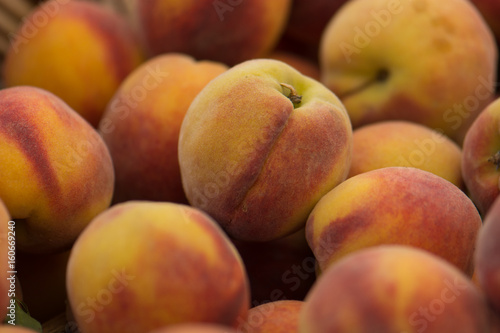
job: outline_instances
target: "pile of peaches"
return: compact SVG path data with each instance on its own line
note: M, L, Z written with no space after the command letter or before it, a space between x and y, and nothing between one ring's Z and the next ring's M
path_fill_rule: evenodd
M0 313L4 320L0 333L66 332L99 333L324 333L500 332L500 125L499 70L500 4L497 0L195 0L122 0L106 2L83 0L41 0L19 24L2 64L0 99Z

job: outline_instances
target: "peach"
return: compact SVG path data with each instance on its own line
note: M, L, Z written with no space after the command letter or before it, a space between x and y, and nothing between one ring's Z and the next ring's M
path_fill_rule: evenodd
M218 325L208 324L199 324L181 324L169 326L165 328L155 330L148 333L237 333L233 328Z
M485 108L475 120L467 132L462 147L462 176L466 187L472 200L476 205L480 212L484 216L490 208L493 202L500 192L500 175L499 171L500 163L500 134L498 130L500 123L500 98L498 98Z
M278 60L283 62L291 66L300 72L304 75L308 76L318 81L321 79L319 65L315 62L311 60L300 55L295 54L291 52L281 51L276 50L269 54L268 58Z
M500 23L498 20L498 15L500 15L500 2L493 0L470 0L478 9L482 15L493 32L498 42L500 42Z
M232 238L245 241L269 241L292 234L304 226L308 215L318 200L327 192L345 179L350 166L352 146L352 130L347 113L338 98L319 82L304 75L282 61L267 59L254 59L234 66L208 83L191 103L181 126L179 141L179 160L183 187L190 204L205 211L215 219Z
M0 333L38 333L38 331L25 327L20 326L16 326L8 324L2 324L4 325L0 325Z
M306 241L304 227L301 230L291 235L278 239L266 242L247 242L232 240L242 258L249 279L251 294L252 306L257 306L263 303L272 302L286 299L289 300L303 300L305 296L314 282L316 277L315 271L316 261L313 254Z
M244 266L236 249L216 222L202 211L186 205L166 202L130 201L114 205L94 219L79 237L72 249L67 268L67 292L73 315L82 333L126 332L146 332L175 324L188 323L209 323L235 327L241 318L245 318L249 307L249 286Z
M268 302L254 307L249 310L247 320L241 323L238 327L238 332L245 333L298 333L299 314L303 307L304 302L296 300L279 300L277 301Z
M444 133L461 144L464 133L481 110L493 98L497 71L498 51L493 34L478 10L468 0L448 0L438 1L416 0L359 0L349 2L339 10L326 27L320 44L320 65L323 83L339 96L348 111L354 128L367 124L384 120L406 120L422 124Z
M144 58L144 52L134 32L124 18L116 12L97 2L49 0L36 7L20 26L7 52L3 67L3 78L6 86L30 85L46 89L62 99L94 126L96 126L106 106L120 83L128 73L140 64Z
M16 274L11 275L8 271L15 271L15 230L11 222L10 214L2 200L0 198L0 321L3 321L8 312L7 308L9 305L11 297L15 297L17 287L16 283L17 281L10 278ZM14 288L11 287L13 284Z
M211 60L221 62L231 66L250 59L263 57L272 50L283 32L287 21L292 0L256 0L252 1L234 0L227 1L223 0L132 0L132 10L135 23L150 55L177 52L188 54L199 60Z
M114 175L112 161L106 146L96 130L62 100L52 93L36 87L20 86L0 90L0 180L0 195L15 223L17 251L35 253L48 253L61 252L70 248L79 234L98 213L109 207L113 192Z
M383 121L363 126L353 131L353 151L351 167L348 177L379 168L396 166L413 167L433 173L451 182L460 188L464 188L461 170L462 151L460 146L448 137L439 132L411 121L394 121Z
M485 294L489 301L497 312L500 313L500 245L498 240L500 233L500 198L496 198L490 209L486 214L483 220L483 226L478 235L476 243L476 250L474 258L476 270L476 276L477 282L480 288Z
M306 225L306 237L322 271L349 253L365 248L385 244L397 244L413 246L426 250L446 260L471 277L473 273L473 254L475 246L475 240L482 223L481 218L474 205L464 192L448 181L427 171L411 167L388 167L370 171L351 177L322 197L311 213Z
M227 70L227 65L209 61L195 61L192 57L182 54L164 54L148 60L130 74L122 83L106 109L98 128L107 145L114 163L116 180L113 202L117 203L129 200L149 200L187 203L181 181L178 158L178 140L181 123L191 102L200 90L215 77Z
M426 332L430 333L457 332L477 333L489 332L490 322L489 309L485 298L465 275L458 269L441 258L421 249L400 245L381 245L381 246L364 249L348 255L325 271L307 296L299 316L299 333L350 332Z

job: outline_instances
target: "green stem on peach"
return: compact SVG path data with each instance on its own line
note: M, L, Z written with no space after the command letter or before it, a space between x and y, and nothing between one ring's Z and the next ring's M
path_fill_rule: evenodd
M294 105L295 104L300 104L302 99L302 96L298 94L294 87L291 85L284 83L280 83L281 86L286 88L290 90L290 94L288 97Z
M496 170L498 170L500 166L500 151L498 151L488 159L489 160L487 161L492 163L496 166Z

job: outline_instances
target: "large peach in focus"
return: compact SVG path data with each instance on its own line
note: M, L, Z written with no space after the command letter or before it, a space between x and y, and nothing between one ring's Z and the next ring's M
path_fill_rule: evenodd
M282 61L267 59L256 59L247 61L234 66L207 84L192 102L182 123L179 141L179 160L183 187L190 204L205 211L217 221L232 238L245 241L270 241L293 233L303 227L312 208L323 195L346 178L350 167L352 144L352 131L348 116L342 104L334 94L317 81L302 74Z

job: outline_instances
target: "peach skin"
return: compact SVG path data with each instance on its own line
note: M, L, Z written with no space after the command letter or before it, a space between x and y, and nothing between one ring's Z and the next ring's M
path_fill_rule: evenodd
M154 330L148 333L237 333L237 331L232 328L218 325L208 324L191 324L187 323L185 324L181 324L169 326L161 329Z
M414 246L428 251L446 260L469 276L473 275L473 256L476 238L482 222L480 216L472 202L463 191L448 181L429 172L411 167L387 167L370 171L351 177L322 197L311 213L306 225L306 237L322 271L349 253L363 248L387 244L397 244Z
M238 332L265 333L298 333L299 315L304 305L304 301L294 300L279 300L265 303L251 308L248 313L247 320L241 323L238 327Z
M255 0L251 1L197 0L131 0L131 6L133 19L150 56L167 53L176 52L188 54L199 60L210 60L224 63L231 66L250 59L263 57L273 49L284 29L287 21L292 0Z
M421 249L399 245L381 245L352 253L328 268L321 276L309 293L299 316L299 333L347 333L376 332L435 333L454 332L481 333L490 332L490 318L488 305L484 296L464 273L441 258Z
M463 153L461 162L462 168L462 174L466 187L470 194L471 199L476 205L483 216L485 215L500 192L500 134L498 130L500 123L500 98L498 98L485 108L475 120L467 132L464 140L462 149Z
M323 83L339 96L348 111L354 128L384 120L406 120L422 124L439 131L461 144L465 132L475 118L494 96L498 59L498 50L492 32L479 12L469 0L445 0L439 1L417 0L358 0L348 2L339 10L326 27L320 45L320 65Z
M7 52L3 67L3 79L7 87L26 85L36 86L52 92L67 103L95 127L98 123L107 104L123 79L144 60L144 52L135 34L123 17L98 2L49 0L35 7L30 16L25 19L19 28Z
M248 282L244 266L236 249L216 222L203 212L190 206L166 202L128 201L113 206L95 218L81 234L72 249L67 268L67 290L72 312L82 333L128 333L147 332L172 325L190 323L208 323L234 327L245 318L250 305Z
M462 178L461 167L462 151L460 146L448 137L437 131L419 124L407 121L382 121L360 127L353 131L353 151L351 167L348 177L379 168L395 166L413 167L433 173L451 182L460 188L464 190L464 183Z
M209 61L197 61L188 55L169 53L148 60L130 74L122 83L108 105L98 128L109 150L115 166L115 188L113 204L130 200L148 200L187 203L181 180L178 158L178 140L181 123L190 104L199 91L212 79L227 70L227 65Z
M112 160L105 144L95 129L56 95L39 88L25 86L0 89L0 175L0 197L4 202L11 216L16 222L16 245L18 251L37 253L61 252L69 249L79 234L94 217L109 206L112 198L114 179Z
M352 130L346 110L336 96L319 82L304 75L282 61L270 59L254 59L234 66L208 83L193 100L182 123L179 140L179 160L183 187L190 204L205 211L215 219L233 239L247 241L269 241L291 234L304 226L308 215L317 201L327 192L347 178L351 160L352 144Z

